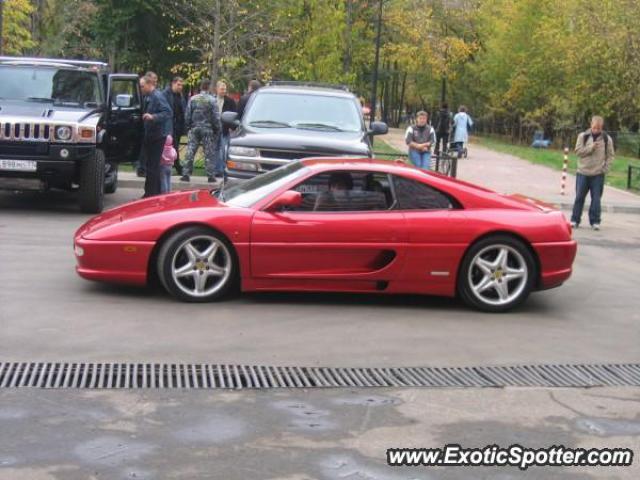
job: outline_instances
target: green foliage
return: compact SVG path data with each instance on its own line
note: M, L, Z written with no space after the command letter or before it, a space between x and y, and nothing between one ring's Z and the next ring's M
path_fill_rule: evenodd
M4 18L3 33L3 53L10 55L19 55L23 54L33 47L34 43L32 37L30 27L31 19L30 15L34 12L30 0L5 0L4 5L3 14Z

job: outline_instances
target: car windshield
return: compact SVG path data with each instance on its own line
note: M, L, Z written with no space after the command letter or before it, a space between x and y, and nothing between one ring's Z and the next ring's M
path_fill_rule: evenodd
M292 128L334 132L335 131L358 132L362 130L362 120L356 102L353 98L324 95L262 92L254 97L254 99L243 120L246 125L261 128Z
M100 92L98 74L85 71L51 67L44 67L0 65L0 99L19 100L32 102L53 103L59 105L84 108L98 105L102 101Z
M309 170L300 162L293 162L279 168L253 178L243 183L222 191L216 191L214 194L227 204L231 206L242 207L249 207L261 199L280 188L291 180L302 176Z

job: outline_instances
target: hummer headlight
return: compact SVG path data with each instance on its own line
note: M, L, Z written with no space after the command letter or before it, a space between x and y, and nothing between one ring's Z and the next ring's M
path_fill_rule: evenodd
M70 140L72 136L72 131L71 127L67 126L58 126L55 130L55 135L57 140L66 141Z

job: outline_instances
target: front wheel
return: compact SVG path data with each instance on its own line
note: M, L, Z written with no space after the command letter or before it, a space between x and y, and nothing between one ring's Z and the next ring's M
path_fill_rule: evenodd
M93 159L86 159L80 164L79 187L79 202L81 211L85 213L98 213L102 212L104 205L105 154L101 149L96 149Z
M505 312L524 302L532 290L536 279L536 265L533 255L523 242L509 236L501 235L496 235L484 239L476 243L469 249L464 258L460 270L458 280L458 290L462 299L470 306L488 312Z
M205 302L219 299L229 292L237 278L238 266L233 249L226 239L204 227L191 227L179 231L170 236L164 243L160 249L157 261L157 271L161 282L167 291L180 300L188 302Z

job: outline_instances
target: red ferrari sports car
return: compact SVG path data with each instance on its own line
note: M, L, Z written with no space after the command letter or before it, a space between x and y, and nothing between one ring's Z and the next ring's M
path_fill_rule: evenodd
M293 162L238 185L217 190L182 191L126 204L92 218L76 232L74 245L78 273L86 279L143 285L156 276L166 290L182 301L198 302L219 299L237 285L244 291L321 291L399 293L459 296L468 304L484 311L503 312L523 302L531 291L557 287L570 277L577 248L570 227L562 213L536 201L519 196L506 196L465 182L398 163L371 159L309 159Z

